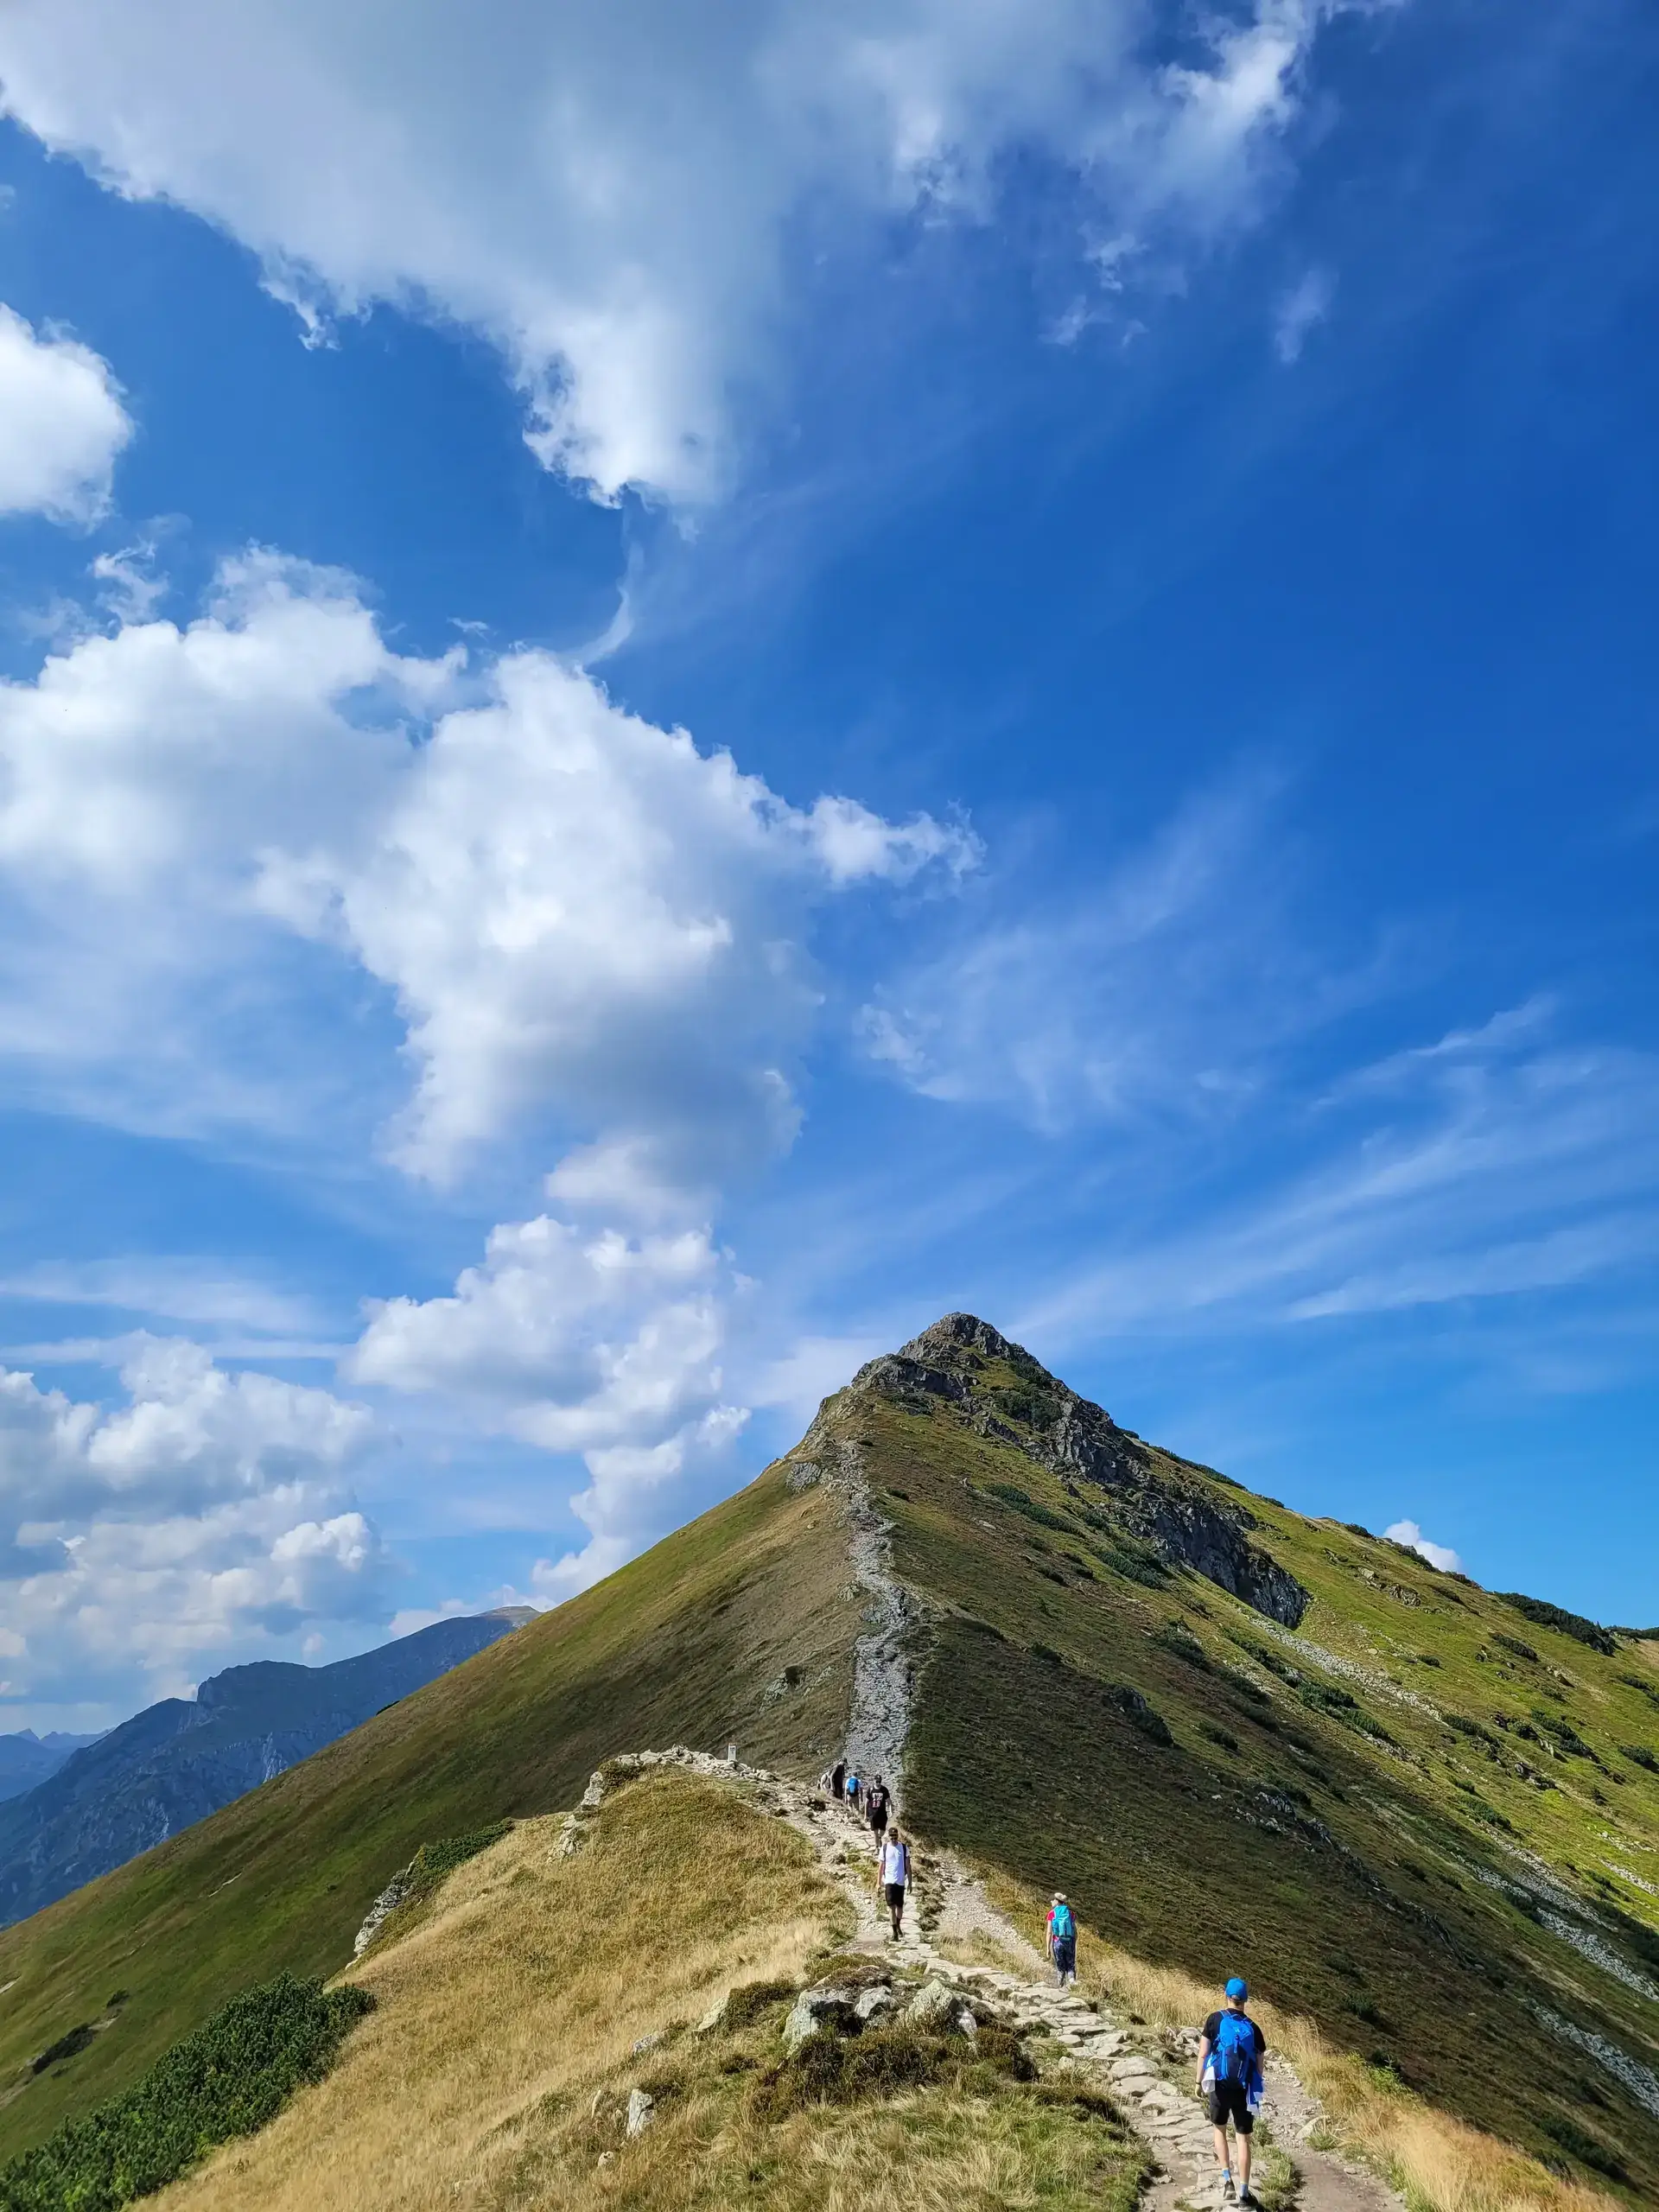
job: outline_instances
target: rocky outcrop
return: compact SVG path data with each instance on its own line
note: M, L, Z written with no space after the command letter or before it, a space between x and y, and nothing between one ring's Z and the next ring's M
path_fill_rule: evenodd
M1259 1524L1243 1502L1217 1498L1211 1484L1116 1425L1103 1408L1079 1396L1025 1351L976 1316L955 1313L933 1324L897 1352L871 1360L855 1376L853 1391L874 1393L910 1407L944 1407L982 1434L1016 1447L1054 1474L1084 1503L1105 1506L1125 1531L1148 1543L1169 1563L1191 1568L1273 1620L1294 1628L1305 1614L1311 1594L1249 1535Z

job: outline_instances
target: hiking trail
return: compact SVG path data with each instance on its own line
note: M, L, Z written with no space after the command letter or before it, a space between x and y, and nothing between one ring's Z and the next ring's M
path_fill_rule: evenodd
M658 1766L683 1766L705 1777L743 1785L759 1808L783 1821L807 1841L822 1872L839 1887L854 1909L857 1928L849 1948L877 1954L950 1985L979 1989L1019 2030L1052 2037L1065 2064L1096 2075L1155 2156L1160 2168L1143 2200L1143 2212L1219 2212L1223 2200L1209 2120L1191 2087L1197 2041L1176 2056L1159 2031L1122 2018L1075 1990L1059 1991L1046 1961L950 1852L911 1844L915 1873L904 1936L895 1942L874 1878L874 1840L868 1825L851 1808L773 1774L677 1746L666 1751L619 1755L594 1775L576 1813L568 1816L562 1849L579 1848L585 1818L597 1809L614 1780ZM1268 2050L1262 2117L1297 2170L1295 2212L1405 2212L1402 2199L1373 2171L1307 2140L1322 2119L1321 2109L1281 2055ZM969 1945L977 1935L1025 1967L1026 1972L960 1962L942 1955L940 1944Z

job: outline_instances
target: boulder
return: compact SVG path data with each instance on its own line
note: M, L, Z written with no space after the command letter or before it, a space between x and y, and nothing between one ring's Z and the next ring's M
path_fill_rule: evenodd
M910 2000L905 2010L905 2018L922 2029L939 2030L958 2001L955 1992L943 1980L931 1977Z
M630 2139L639 2137L653 2120L656 2101L644 2088L636 2086L630 2091L626 2110L626 2133Z
M856 1999L854 2009L857 2018L866 2024L877 2020L893 2010L896 2001L891 1988L885 1986L876 1986L863 1991Z
M848 1987L834 1985L822 1985L802 1993L785 2021L784 2036L786 2050L792 2054L809 2036L821 2028L844 2028L860 2024L855 2008L856 1992Z

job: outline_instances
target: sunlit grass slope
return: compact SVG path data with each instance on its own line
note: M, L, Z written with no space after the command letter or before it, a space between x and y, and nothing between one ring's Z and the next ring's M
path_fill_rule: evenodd
M1622 1641L1609 1656L1379 1539L1302 1516L1154 1452L1154 1467L1251 1513L1254 1541L1295 1574L1313 1599L1297 1631L1282 1630L1197 1574L1160 1572L1110 1528L1111 1500L973 1428L974 1405L992 1400L1006 1427L1020 1374L982 1363L967 1408L852 1389L831 1402L825 1421L857 1442L882 1506L894 1519L896 1566L932 1611L910 1758L909 1809L922 1828L1039 1887L1066 1886L1089 1920L1139 1957L1191 1974L1207 1990L1236 1970L1345 2052L1587 2182L1659 2196L1659 2117L1539 2009L1658 2074L1659 1918L1659 1769L1640 1760L1659 1740L1659 1709L1641 1648ZM1173 1740L1121 1694L1140 1691Z
M611 1795L577 1857L556 1855L557 1821L529 1822L451 1878L428 1918L353 1971L378 2002L331 2075L251 2142L228 2148L156 2201L156 2212L557 2212L611 2202L645 2212L750 2205L771 2212L872 2212L897 2202L930 2212L991 2203L1129 2210L1141 2157L1109 2119L1027 2087L922 2088L816 2107L766 2099L767 2073L778 2067L784 1986L851 1931L846 1900L819 1876L801 1839L725 1785L662 1771ZM751 1993L731 2024L701 2037L687 2031L734 1987ZM631 2142L622 2122L634 2086L655 2097L653 2124Z
M303 1976L340 1970L370 1901L423 1841L573 1804L594 1766L612 1751L683 1740L712 1749L734 1735L748 1758L791 1767L837 1739L847 1707L857 1610L849 1592L844 1536L823 1493L794 1494L772 1473L572 1603L522 1630L231 1807L0 1936L0 2159L137 2076L161 2051L244 1987L285 1969ZM30 2062L82 2023L98 2029L85 2049L35 2075Z
M1392 2181L1415 2212L1608 2212L1611 2200L1604 2186L1592 2189L1432 2107L1395 2077L1334 2046L1316 2024L1254 1992L1249 2007L1275 2050L1291 2060L1301 2085L1319 2100L1329 2124L1315 2132L1321 2146L1357 2151ZM1213 1984L1177 1967L1154 1965L1100 1937L1084 1924L1078 1986L1116 2012L1159 2028L1190 2027L1217 2003ZM988 1886L1015 1925L1037 1932L1043 1925L1047 1899L1027 1886L994 1872Z

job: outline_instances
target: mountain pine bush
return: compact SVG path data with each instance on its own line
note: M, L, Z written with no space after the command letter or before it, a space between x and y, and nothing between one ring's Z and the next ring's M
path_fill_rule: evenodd
M238 1995L196 2031L172 2046L132 2088L59 2127L51 2137L0 2170L0 2206L3 2212L111 2212L168 2184L219 2143L254 2133L275 2116L298 2087L323 2078L350 2027L374 2005L370 1993L349 1984L326 1993L321 1982L283 1974Z

